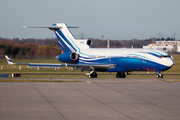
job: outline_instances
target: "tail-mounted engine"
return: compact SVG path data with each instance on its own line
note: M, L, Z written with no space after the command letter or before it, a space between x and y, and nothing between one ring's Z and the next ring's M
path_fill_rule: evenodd
M92 41L91 40L87 40L86 43L89 47L92 43Z
M70 56L71 60L76 61L77 61L79 57L77 53L71 53Z
M58 56L59 61L67 63L77 63L79 60L79 55L77 53L73 52L74 53L65 53Z
M93 44L91 40L87 39L77 39L74 41L78 48L83 49L87 49L91 47L89 46Z

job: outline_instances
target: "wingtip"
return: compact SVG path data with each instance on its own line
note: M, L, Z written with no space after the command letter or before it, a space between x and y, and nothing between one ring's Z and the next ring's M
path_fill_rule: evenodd
M9 58L6 54L5 56L6 60L9 59Z
M5 57L9 65L12 65L13 63L6 54Z

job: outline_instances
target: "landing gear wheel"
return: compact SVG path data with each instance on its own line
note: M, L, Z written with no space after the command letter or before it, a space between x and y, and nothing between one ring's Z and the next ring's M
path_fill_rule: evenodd
M116 77L117 78L126 78L126 76L125 72L117 72Z
M161 78L163 78L163 74L161 74Z
M157 74L157 78L163 78L163 74L159 73L161 74Z
M158 79L160 77L158 73L157 76Z
M120 76L119 71L116 75L116 78L120 78Z
M94 72L92 73L87 77L90 78L97 78L97 74L98 73Z

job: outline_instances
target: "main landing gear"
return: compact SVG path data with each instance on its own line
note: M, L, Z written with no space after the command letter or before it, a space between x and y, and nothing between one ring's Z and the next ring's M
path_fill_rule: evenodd
M163 74L162 73L158 73L160 74L157 74L157 78L163 78Z
M126 76L125 72L117 72L116 77L117 78L126 78Z
M88 78L97 78L98 75L97 74L94 70L89 73L86 73L87 76L88 74ZM124 72L117 72L116 77L117 78L126 78L126 73Z
M88 78L97 78L97 74L94 70L92 71L88 74Z

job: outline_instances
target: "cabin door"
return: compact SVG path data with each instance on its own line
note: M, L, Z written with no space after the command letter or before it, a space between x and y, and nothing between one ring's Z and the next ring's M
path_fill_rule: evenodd
M143 59L143 63L146 63L146 56L144 54ZM146 53L145 52L145 54L146 54Z
M111 60L111 56L108 56L108 60L110 63Z

